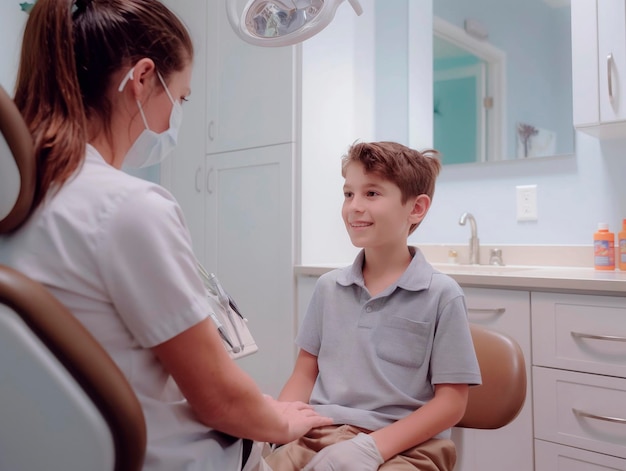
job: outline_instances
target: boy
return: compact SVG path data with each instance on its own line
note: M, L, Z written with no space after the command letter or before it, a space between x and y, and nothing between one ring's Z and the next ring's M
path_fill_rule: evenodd
M456 460L454 444L449 438L451 429L464 415L470 385L480 384L481 378L469 330L463 292L455 281L431 267L417 248L407 245L407 239L424 218L430 206L440 165L433 150L421 153L395 142L356 143L342 160L342 174L345 179L342 216L352 243L362 249L352 266L332 271L320 277L296 340L300 349L293 372L280 394L279 400L310 402L318 413L334 419L334 425L314 429L301 439L279 448L266 459L274 471L377 470L452 470Z

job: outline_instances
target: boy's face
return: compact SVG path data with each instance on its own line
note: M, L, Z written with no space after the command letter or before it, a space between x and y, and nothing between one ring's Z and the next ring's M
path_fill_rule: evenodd
M397 244L406 245L410 226L421 221L425 215L428 205L423 209L421 202L423 197L409 198L403 205L401 192L398 186L374 173L366 173L362 164L354 161L345 169L344 200L342 211L342 216L348 233L352 242L356 247L365 248L378 248L391 247Z

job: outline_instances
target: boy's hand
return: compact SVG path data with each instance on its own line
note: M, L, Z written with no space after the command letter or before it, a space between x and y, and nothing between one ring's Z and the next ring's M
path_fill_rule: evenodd
M357 469L360 471L376 471L384 461L380 454L372 437L364 433L359 433L356 437L329 446L319 451L316 455L302 471L348 471Z

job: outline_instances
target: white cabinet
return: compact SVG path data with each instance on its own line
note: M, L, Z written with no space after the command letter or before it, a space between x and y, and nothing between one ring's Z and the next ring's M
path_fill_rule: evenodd
M581 131L600 137L609 137L626 136L626 5L624 0L578 0L571 2L572 32L573 102L574 125Z
M626 2L622 0L597 0L598 28L598 54L600 123L622 122L626 121Z
M177 147L172 157L161 165L161 181L176 197L184 211L197 255L201 262L208 265L205 252L205 239L213 235L206 232L204 215L211 169L207 164L205 155L293 142L294 136L296 47L266 48L249 45L236 36L227 20L224 1L208 1L202 2L165 0L169 7L178 14L190 31L195 49L190 101L183 106L184 117Z
M190 32L194 46L194 58L189 101L183 104L183 122L179 133L178 144L171 156L160 165L161 184L171 191L183 209L192 238L195 252L199 260L204 263L204 220L202 216L204 212L206 175L204 165L206 151L205 146L206 124L206 105L207 87L206 83L207 17L207 6L210 2L193 2L189 0L165 0L164 3L180 17Z
M174 156L161 165L161 181L174 195L182 207L198 259L208 270L216 273L249 319L251 330L259 347L259 353L237 361L252 375L265 393L276 394L287 379L293 366L294 306L293 255L293 203L296 47L265 48L249 45L236 36L227 20L224 0L216 1L166 0L167 5L180 16L191 32L195 50L190 101L185 103L183 124Z
M626 356L626 297L620 297L543 293L532 293L533 372L535 436L536 448L543 451L537 454L535 471L552 471L556 469L626 469L626 367L623 362Z
M452 438L457 446L458 461L454 471L528 471L533 469L533 445L531 361L530 316L530 293L526 291L476 288L464 288L470 322L508 334L518 342L524 354L528 379L526 400L522 410L516 419L504 427L496 430L479 430L454 428Z
M249 320L249 327L259 347L259 352L238 361L267 393L278 394L293 369L294 351L294 302L292 218L294 200L292 196L293 144L282 144L207 156L207 168L211 169L208 181L205 222L206 226L205 251L208 267L217 273L222 282Z
M225 0L203 2L208 5L207 26L208 41L206 70L207 80L207 153L213 153L290 142L294 141L294 128L293 109L295 101L294 74L295 70L295 47L258 47L244 42L233 31L227 19Z

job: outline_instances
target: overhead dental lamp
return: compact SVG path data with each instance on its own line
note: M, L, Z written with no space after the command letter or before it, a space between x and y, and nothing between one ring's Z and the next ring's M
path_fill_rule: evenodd
M228 19L232 27L239 37L248 43L260 46L285 46L297 44L313 36L326 27L332 20L338 7L344 0L248 0L241 13L238 7L238 0L225 0ZM357 15L361 15L363 11L358 0L348 0Z

